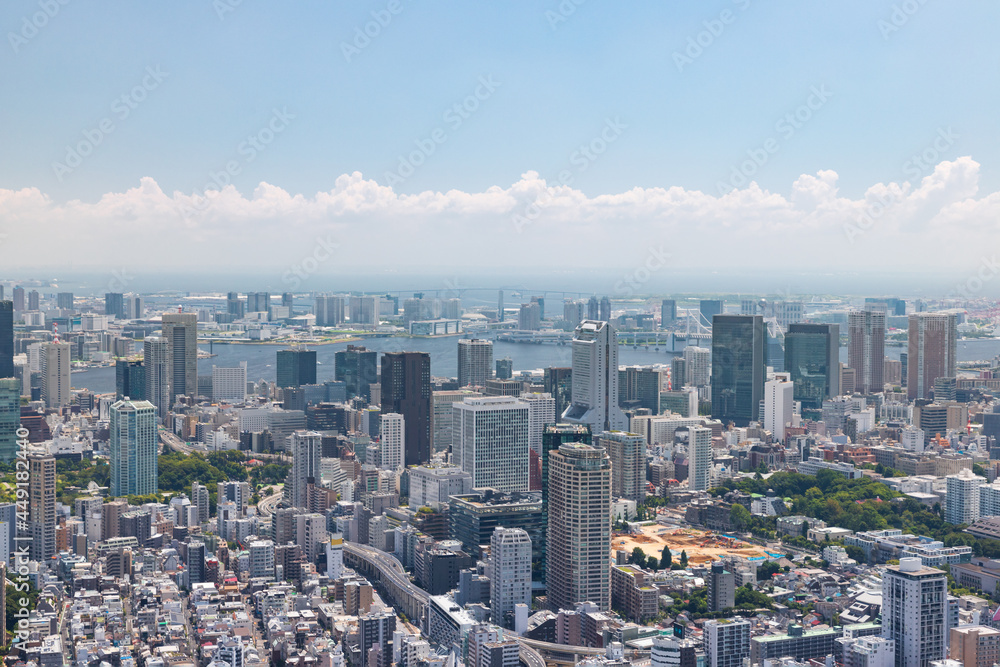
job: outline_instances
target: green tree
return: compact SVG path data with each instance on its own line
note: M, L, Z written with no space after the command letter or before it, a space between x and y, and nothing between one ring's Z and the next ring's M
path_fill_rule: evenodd
M662 551L660 561L662 568L666 569L670 569L672 565L672 555L669 546L665 546Z
M647 559L645 554L643 550L639 547L635 547L633 550L630 561L633 564L641 566L645 565Z
M686 553L686 550L682 550L680 558L680 564L682 569L686 569L688 565L688 557Z
M647 569L655 571L659 570L659 560L654 556L648 556L646 564Z
M753 517L747 508L738 503L734 503L731 508L730 513L730 520L734 528L741 530L747 529L751 524Z

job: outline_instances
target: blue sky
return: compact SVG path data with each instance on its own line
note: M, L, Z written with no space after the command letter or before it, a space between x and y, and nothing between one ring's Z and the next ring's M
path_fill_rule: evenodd
M834 3L747 0L699 2L417 2L413 0L266 3L256 0L101 2L66 0L35 34L23 24L41 11L39 1L7 0L0 11L0 71L5 91L0 117L0 191L41 194L41 210L0 206L0 227L32 217L50 219L54 229L72 217L66 202L94 205L108 193L127 193L147 177L167 196L199 194L231 161L236 167L228 177L243 203L263 181L293 198L332 191L339 176L355 172L398 195L509 190L530 171L553 186L567 172L565 184L587 199L640 189L675 188L717 196L755 181L762 191L792 200L800 176L835 171L837 197L862 205L873 185L909 182L913 190L942 163L968 157L974 162L944 205L985 197L1000 186L1000 133L997 126L1000 5L994 2L846 0ZM240 208L212 205L212 215L184 219L198 232L220 218L239 225ZM77 166L67 168L67 148L88 141L86 132L101 141ZM347 58L343 51L375 17L392 18ZM504 224L511 214L462 210L468 224ZM276 109L281 119L271 142L250 152L244 142L273 124ZM415 149L421 165L395 183L388 175ZM593 160L579 149L602 136L610 122L616 129ZM465 118L448 111L479 89L480 98ZM140 86L126 118L119 98ZM782 119L798 110L807 120L792 125ZM927 151L932 160L915 166L910 157ZM940 208L916 221L897 223L922 227ZM108 210L86 210L98 221ZM614 214L593 227L613 224ZM686 49L701 39L701 52Z

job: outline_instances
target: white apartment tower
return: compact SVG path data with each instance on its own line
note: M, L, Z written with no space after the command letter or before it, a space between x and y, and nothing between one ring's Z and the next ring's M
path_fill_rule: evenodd
M928 667L931 661L944 659L946 655L946 642L948 601L947 578L943 571L922 565L920 557L900 558L899 565L889 565L883 575L882 636L895 642L895 667Z
M460 467L471 475L473 488L493 488L503 492L527 491L529 487L529 403L514 397L500 397L467 398L453 406L453 456L457 456Z
M530 607L531 595L532 543L525 529L496 527L491 538L489 569L491 610L493 622L504 627L512 627L515 605L524 604Z
M946 492L944 517L947 522L954 524L970 524L979 519L980 515L980 487L986 483L986 479L973 474L970 470L964 469L957 474L946 476Z
M520 398L528 404L529 412L529 448L540 455L542 447L542 435L545 425L556 423L555 400L550 393L522 393Z
M603 447L608 454L611 461L612 477L612 494L614 498L625 498L640 503L644 502L646 495L646 443L643 435L619 431L598 433L595 437L595 445Z
M293 507L306 507L308 497L307 486L310 481L318 484L321 478L321 469L322 435L315 431L298 430L292 433L290 439L292 454L292 478L291 501Z
M689 488L693 490L708 490L710 483L710 478L713 462L712 435L711 429L702 427L690 427L689 432L688 454L689 462L689 469L688 480Z
M402 471L404 467L405 447L405 421L403 415L398 413L385 413L381 415L380 435L381 439L380 446L380 456L379 467L385 469L396 471Z
M789 373L776 373L774 379L766 382L764 392L764 429L770 431L777 442L784 442L785 428L793 421L794 405L793 390L794 386Z
M576 328L572 345L572 402L562 415L562 420L569 423L590 425L592 433L627 429L628 421L624 413L618 406L619 384L617 336L614 329L607 321L585 320Z
M245 403L247 383L247 361L241 361L239 366L230 368L213 366L212 375L212 398L216 401L224 401L232 403Z

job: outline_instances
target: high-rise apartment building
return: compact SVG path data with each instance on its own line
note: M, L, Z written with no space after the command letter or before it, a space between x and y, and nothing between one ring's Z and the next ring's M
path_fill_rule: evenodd
M771 432L776 441L784 442L785 428L790 425L793 419L794 403L794 385L788 373L777 373L773 380L765 382L764 401L764 429Z
M535 331L541 329L541 310L540 305L536 302L529 302L531 303L521 304L518 313L518 329L524 331Z
M405 421L403 415L396 413L381 413L380 428L380 459L378 466L384 469L399 471L404 470L405 446Z
M882 637L895 641L895 667L928 667L931 661L946 658L946 642L948 602L947 576L943 571L923 565L920 557L905 557L900 559L898 565L888 565L882 577Z
M193 313L165 313L162 317L162 329L163 337L167 342L170 376L171 402L177 394L192 397L197 396L197 315Z
M709 612L719 612L735 606L735 574L726 570L725 565L722 561L715 561L711 565L707 580L707 606Z
M21 382L18 378L9 377L0 379L0 461L10 463L16 458L18 450L16 432L20 426L20 412Z
M110 438L109 459L111 463L111 477L109 493L113 497L132 495L144 495L156 493L158 489L158 439L156 409L149 401L120 400L112 405L110 411Z
M318 484L321 477L320 467L322 450L322 434L315 431L297 430L291 434L290 443L292 458L292 464L291 479L292 483L291 496L292 507L303 508L308 506L308 483Z
M316 295L315 300L315 308L316 322L317 326L337 326L341 325L345 322L346 300L345 296Z
M711 367L712 353L711 349L695 346L688 346L683 350L684 372L684 377L673 376L673 389L678 389L683 385L698 387L705 387L709 385L711 380Z
M632 409L640 408L649 410L651 414L660 414L660 406L661 375L660 371L650 366L630 366L619 369L619 406L623 408Z
M794 400L801 402L803 412L821 410L823 401L841 394L839 357L840 345L840 332L838 324L818 324L792 323L785 335L785 371L789 374L794 386Z
M504 627L512 627L515 604L526 604L530 609L531 597L532 546L530 537L524 529L497 527L492 534L489 564L490 594L491 613L493 622Z
M28 457L29 481L28 533L24 536L32 538L29 551L31 559L46 564L56 553L56 529L57 525L56 508L56 462L53 456L41 451L30 453Z
M27 294L28 306L28 310L32 311L36 311L40 310L40 295L37 290L33 290Z
M980 518L980 487L986 483L986 479L976 475L967 469L963 469L957 474L946 476L946 492L944 514L945 521L954 524L971 524Z
M611 303L609 297L603 296L600 301L599 310L599 314L597 320L607 322L611 322L612 314Z
M48 408L59 408L69 405L71 394L71 378L70 373L71 347L69 343L57 342L43 343L41 360L42 368L42 396Z
M477 398L467 398L453 405L453 437L452 454L459 466L472 476L472 488L491 488L504 492L527 491L529 487L529 405L518 398L502 396Z
M13 359L14 353L14 339L13 330L14 310L13 301L0 301L0 378L7 378L15 376L15 372Z
M492 379L493 361L493 342L489 340L475 339L459 339L458 344L458 387L475 386L485 387L487 380Z
M689 464L688 481L690 489L697 491L707 490L710 485L710 476L713 463L712 436L712 429L701 427L689 427L688 431L689 435L688 452Z
M618 405L618 349L617 336L613 327L606 321L585 320L576 329L572 343L572 402L562 415L562 420L571 423L588 425L595 432L627 429L627 418Z
M241 361L237 367L221 367L213 365L212 376L212 399L216 401L223 401L233 403L242 403L246 401L247 379L247 361Z
M744 661L749 659L751 652L750 637L751 625L749 621L738 618L733 619L714 619L705 621L703 628L703 642L705 653L705 667L743 667Z
M529 449L540 456L542 449L542 437L544 429L547 425L556 423L556 409L555 400L551 394L542 392L525 392L520 395L520 399L528 404L529 413Z
M125 319L126 316L125 309L124 293L112 293L110 292L105 294L105 312L109 317L113 317L117 319Z
M248 292L246 296L247 305L246 310L248 313L269 312L270 306L270 294L265 292Z
M884 360L885 316L884 312L863 311L852 311L848 316L848 366L855 370L855 390L863 394L880 393L884 386Z
M572 609L580 602L591 601L601 610L608 610L610 605L611 499L611 461L603 449L580 443L570 443L549 452L549 481L546 580L549 603L555 609Z
M422 352L394 352L384 354L381 363L381 407L383 411L402 414L405 421L405 466L418 465L430 461L431 449L431 405L430 354Z
M144 339L143 356L143 366L145 370L145 399L152 403L157 409L157 414L161 419L165 418L172 405L172 375L170 365L169 345L164 337L148 336Z
M732 422L741 427L759 419L759 406L763 396L766 368L766 330L762 316L716 315L713 320L712 339L712 373L711 380L712 402L712 417L720 420L724 423Z
M59 292L56 296L56 305L59 310L68 310L72 311L74 307L74 294L69 292Z
M666 327L676 322L677 318L677 309L676 300L670 299L664 299L661 303L661 327Z
M623 431L597 433L594 437L594 444L607 452L611 461L612 479L612 496L617 499L622 498L641 503L646 499L646 440L644 436Z
M244 319L246 312L246 304L240 297L238 292L229 292L227 295L227 299L226 303L227 307L227 313L233 320Z
M564 326L575 328L584 318L584 303L574 300L564 300L563 313Z
M376 296L351 296L349 303L350 320L353 325L375 325L379 324L379 309L380 297Z
M335 379L345 383L348 400L356 396L361 396L366 400L371 401L370 391L371 385L378 382L378 353L367 349L362 346L355 346L349 344L346 349L335 353Z
M1000 661L1000 630L984 625L950 628L949 654L951 659L959 662L965 667L992 667Z
M14 312L23 312L26 308L25 289L20 286L15 286L12 291L12 299Z
M911 400L929 398L937 378L954 378L956 374L957 346L957 319L954 314L932 313L914 313L909 316L907 387L908 398Z
M286 350L279 350L276 354L276 376L277 386L281 388L296 387L303 385L312 385L317 384L317 354L315 350L308 350L304 348L295 348ZM352 397L349 393L348 398Z

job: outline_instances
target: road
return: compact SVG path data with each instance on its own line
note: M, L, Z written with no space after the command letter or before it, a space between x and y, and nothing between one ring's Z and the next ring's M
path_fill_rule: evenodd
M165 448L180 452L189 455L196 451L206 451L189 445L179 438L177 435L166 429L159 428L159 439L164 444Z
M260 500L257 505L258 512L262 516L271 516L273 513L276 507L281 501L283 497L282 485L278 484L273 486L279 489L277 492Z

